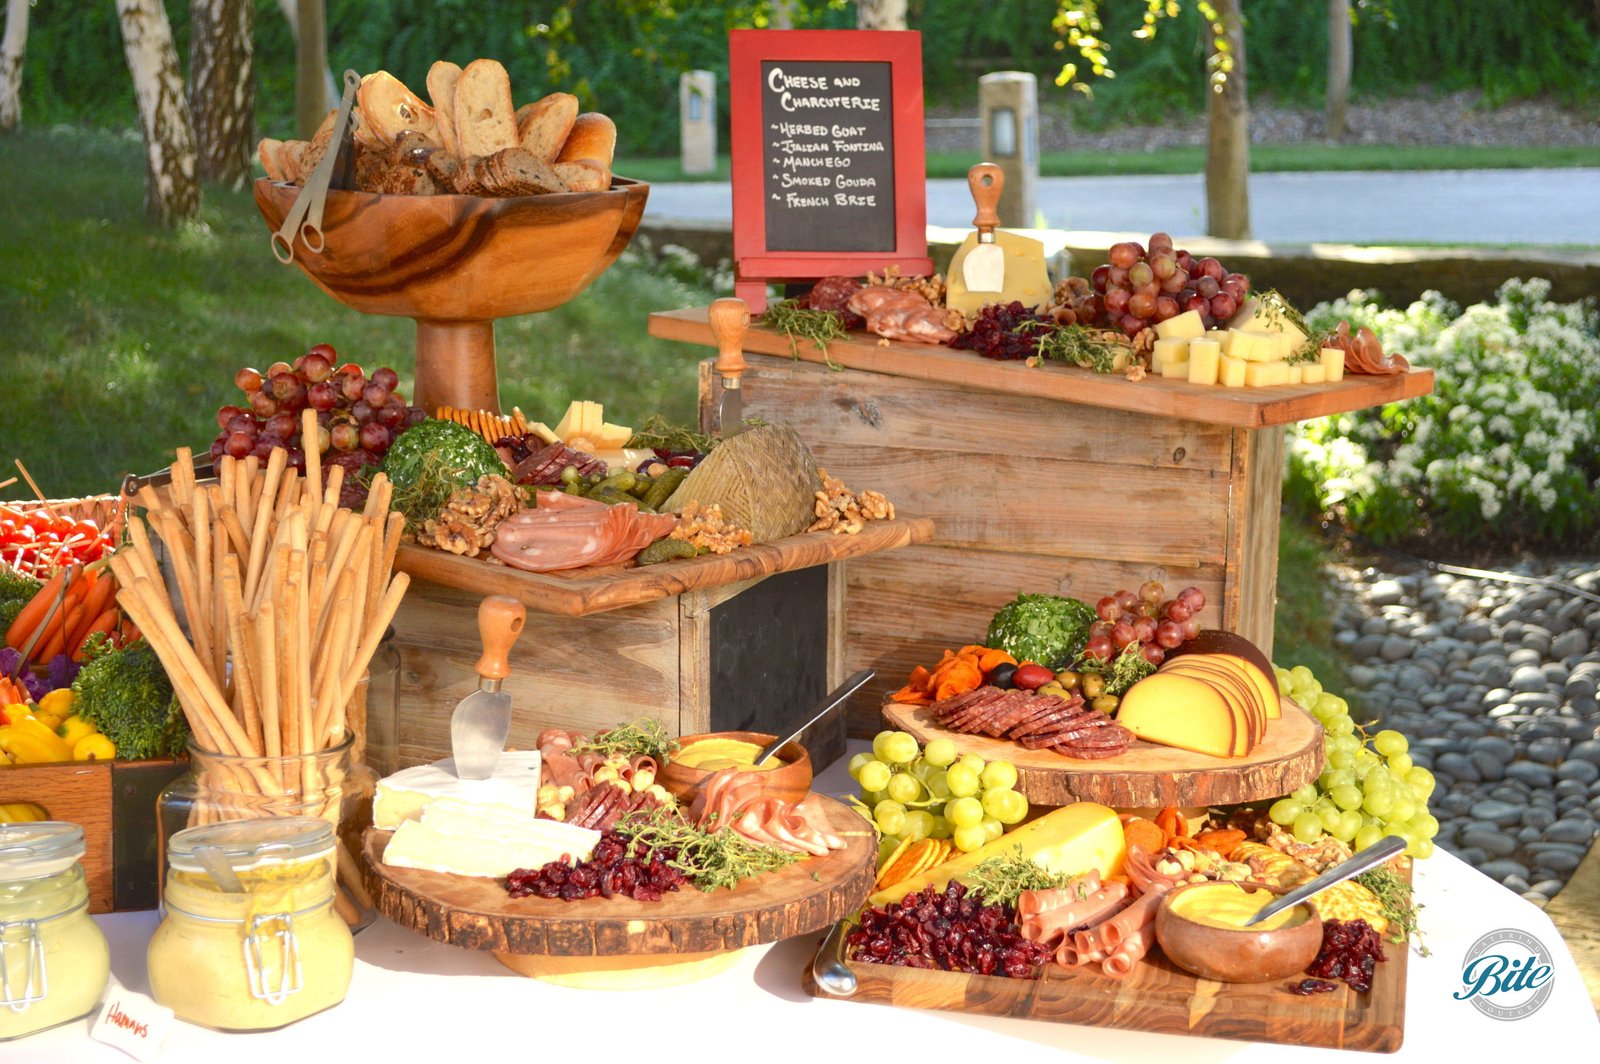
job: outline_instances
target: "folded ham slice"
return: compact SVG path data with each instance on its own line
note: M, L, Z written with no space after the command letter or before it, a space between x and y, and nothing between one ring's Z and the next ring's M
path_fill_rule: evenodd
M597 508L567 504L545 505L542 495L540 507L509 517L498 526L491 550L496 558L511 566L535 572L552 571L595 565L616 564L631 558L646 546L670 533L677 524L673 515L643 514L633 502Z

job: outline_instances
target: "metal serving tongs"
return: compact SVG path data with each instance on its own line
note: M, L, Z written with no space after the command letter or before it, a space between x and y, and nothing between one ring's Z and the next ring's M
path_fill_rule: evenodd
M273 254L283 265L293 262L295 241L300 239L313 254L320 254L325 246L322 224L326 197L340 159L345 153L351 130L350 120L357 90L361 83L360 74L348 68L343 75L344 90L333 128L331 140L320 161L300 191L280 227L270 238Z

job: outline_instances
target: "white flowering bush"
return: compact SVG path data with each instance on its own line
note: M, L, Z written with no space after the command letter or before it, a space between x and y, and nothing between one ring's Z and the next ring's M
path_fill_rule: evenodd
M1381 543L1437 532L1474 540L1568 542L1593 536L1600 528L1600 328L1592 303L1550 303L1548 280L1506 281L1493 300L1461 311L1434 291L1403 310L1384 308L1373 294L1361 291L1312 309L1306 320L1317 330L1329 330L1342 319L1374 329L1384 348L1436 373L1432 395L1291 427L1286 496L1293 504L1341 518L1351 529Z

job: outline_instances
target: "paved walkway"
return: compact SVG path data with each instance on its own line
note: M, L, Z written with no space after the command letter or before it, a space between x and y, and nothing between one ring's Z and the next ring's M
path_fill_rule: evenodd
M1600 168L1402 172L1257 173L1250 178L1251 218L1257 240L1287 242L1580 245L1600 246ZM1051 228L1149 232L1160 227L1180 236L1204 232L1204 183L1199 175L1043 178L1039 199L1043 225ZM723 183L652 185L648 211L654 217L710 221L730 218L730 185ZM928 223L959 228L970 225L973 208L965 180L937 179L928 182Z

